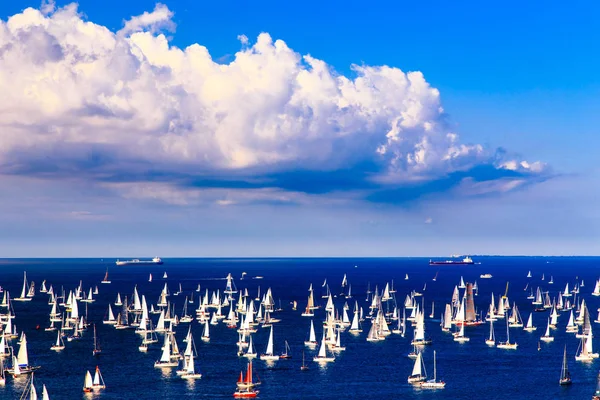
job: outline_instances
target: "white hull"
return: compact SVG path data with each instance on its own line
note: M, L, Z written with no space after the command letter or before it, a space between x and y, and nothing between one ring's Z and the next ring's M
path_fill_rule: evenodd
M315 356L313 359L313 361L321 363L325 363L334 362L335 360L335 358L333 357L321 357Z
M173 361L167 362L162 362L158 361L153 365L157 368L166 368L177 367L179 364L179 362L171 362Z
M202 374L198 374L196 373L192 374L186 373L179 376L184 379L200 379L202 376Z
M421 388L432 389L440 389L445 388L445 382L422 382L420 385Z

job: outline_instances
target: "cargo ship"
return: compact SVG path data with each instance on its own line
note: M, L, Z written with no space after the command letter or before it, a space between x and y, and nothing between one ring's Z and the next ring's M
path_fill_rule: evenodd
M126 260L122 261L117 259L116 264L117 266L134 265L142 265L146 264L159 265L163 264L163 262L160 257L155 257L151 260L142 260L138 259Z
M461 260L451 260L435 261L430 259L429 264L430 265L470 265L474 264L474 262L471 258L467 256Z

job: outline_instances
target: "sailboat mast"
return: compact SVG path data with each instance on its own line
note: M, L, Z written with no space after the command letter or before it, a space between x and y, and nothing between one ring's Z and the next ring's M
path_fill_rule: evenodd
M435 383L437 377L436 360L436 352L434 349L434 381Z

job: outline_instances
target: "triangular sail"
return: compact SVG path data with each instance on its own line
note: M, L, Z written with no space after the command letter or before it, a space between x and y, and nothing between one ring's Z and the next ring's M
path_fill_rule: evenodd
M23 337L20 345L17 357L17 361L19 366L28 366L29 364L28 359L27 346L27 342L25 334L23 332Z
M420 351L417 355L417 357L414 364L411 376L418 376L422 375L422 356Z

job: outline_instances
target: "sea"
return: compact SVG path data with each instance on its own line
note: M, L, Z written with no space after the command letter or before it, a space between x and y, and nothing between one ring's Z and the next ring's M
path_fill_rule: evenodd
M17 330L27 334L30 364L42 367L35 374L34 381L39 396L42 384L46 385L51 399L211 399L232 398L240 371L245 371L248 360L237 355L238 332L222 323L211 327L210 342L200 341L203 325L194 320L191 325L198 354L196 369L203 374L201 379L188 381L176 376L175 369L155 369L154 362L160 358L162 338L145 353L138 351L142 338L132 330L118 330L103 324L109 303L113 304L118 293L131 299L135 288L155 305L166 282L177 312L180 316L186 296L194 295L194 304L188 305L192 315L206 289L211 292L225 289L225 277L230 273L238 290L247 290L252 299L270 288L279 311L272 315L282 320L273 327L275 352L283 352L285 340L289 343L292 358L268 363L257 359L253 361L255 376L261 381L259 399L487 399L590 399L596 388L600 359L582 363L574 359L581 340L564 330L570 313L561 313L553 342L541 342L550 312L535 312L528 295L539 286L553 298L569 284L570 288L581 285L578 299L585 299L593 321L597 318L600 298L591 295L600 273L600 257L507 257L473 256L476 265L429 266L429 258L408 258L164 259L164 265L115 266L115 259L0 259L0 285L15 298L20 294L25 270L29 281L35 281L36 293L31 302L12 302ZM446 382L445 389L425 390L406 383L415 362L408 357L412 332L410 324L405 338L393 333L381 342L366 342L370 319L362 321L363 332L357 336L343 331L341 341L346 350L337 354L335 362L320 365L312 360L318 349L309 349L302 344L308 337L311 318L300 316L306 305L309 286L313 285L316 301L324 306L326 301L321 297L328 285L339 312L347 301L351 317L355 302L368 314L367 290L383 289L387 283L393 285L395 300L401 305L412 290L423 294L418 300L424 308L426 333L433 341L432 345L423 347L423 359L429 377L433 376L433 351L437 356L437 378ZM510 340L518 343L518 350L503 350L484 344L490 330L489 324L465 328L470 341L460 344L440 328L440 317L462 277L465 282L477 282L478 292L474 303L479 313L488 309L492 294L497 298L506 293L511 303L517 305L524 322L533 311L534 333L511 327ZM99 292L92 304L79 303L79 311L96 327L101 354L93 357L93 335L91 326L79 341L65 342L66 349L58 353L49 349L56 340L56 333L43 330L49 325L48 295L38 292L43 280L57 292L73 290L82 282L84 290L98 286ZM107 388L92 394L84 394L82 388L86 371L93 372L97 365L101 371ZM26 385L27 377L8 378L5 386L0 388L0 399L19 399ZM566 388L558 385L565 345L573 384ZM264 352L270 329L259 328L252 338L258 353ZM315 310L316 337L321 338L325 307ZM186 348L183 340L190 324L180 323L175 329L180 349ZM495 325L496 340L506 340L505 322L500 319ZM351 298L346 298L348 287L341 286L344 273L351 288ZM100 284L107 268L111 284ZM309 370L301 372L303 350ZM594 350L600 353L600 339L595 339ZM592 322L593 331L600 332L600 325ZM481 279L480 274L493 274L491 279ZM181 283L183 293L174 297ZM292 309L292 301L299 303L296 311ZM10 345L18 349L17 338ZM159 316L151 315L155 324Z

